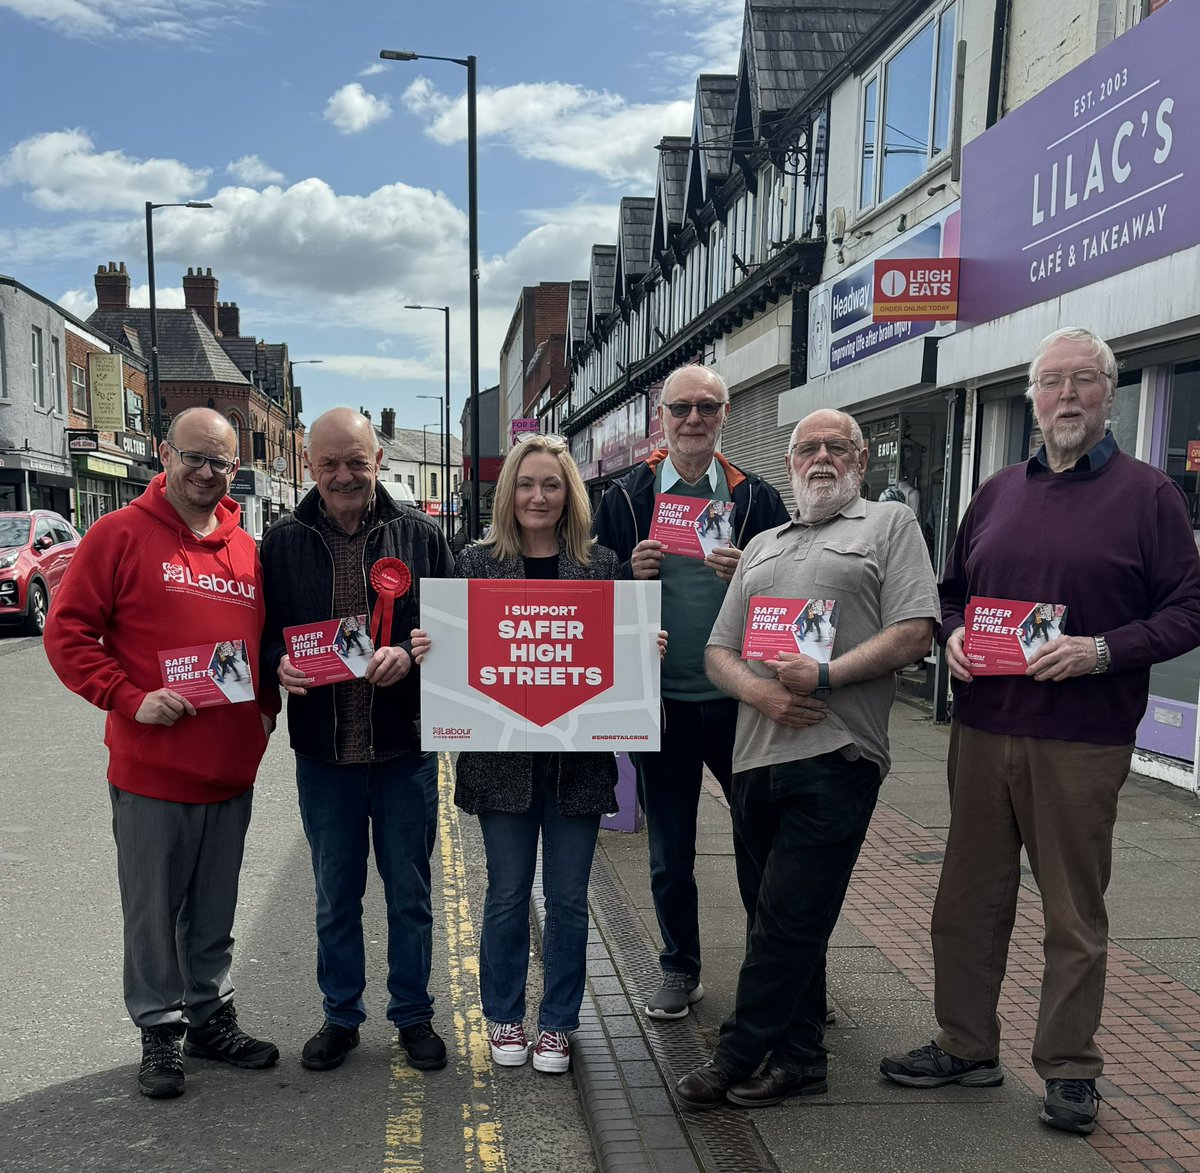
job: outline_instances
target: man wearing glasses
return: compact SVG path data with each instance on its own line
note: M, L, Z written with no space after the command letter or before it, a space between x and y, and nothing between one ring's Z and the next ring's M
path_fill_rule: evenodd
M1016 910L1023 846L1041 894L1045 923L1045 965L1032 1061L1046 1088L1040 1119L1051 1127L1084 1134L1094 1129L1103 1059L1094 1037L1101 1019L1109 927L1105 903L1119 790L1128 774L1137 726L1146 708L1151 665L1183 655L1200 643L1200 567L1184 495L1165 474L1122 453L1106 426L1115 398L1116 363L1109 345L1088 330L1069 327L1044 339L1030 365L1028 398L1045 443L1027 463L1003 469L979 488L960 527L941 585L941 632L956 694L948 766L952 817L932 922L938 1036L929 1045L881 1061L882 1074L909 1087L992 1086L1002 1082L998 1002ZM973 677L964 652L964 609L973 595L1066 604L1064 634L1039 646L1023 676ZM1032 515L1054 542L1029 542L1026 521Z
M710 678L739 703L731 807L739 888L751 918L747 950L739 975L734 1011L722 1026L712 1060L679 1080L675 1094L686 1108L767 1107L787 1098L826 1092L826 952L890 760L887 727L895 692L895 670L928 653L938 608L935 580L917 518L904 504L867 502L859 494L869 455L856 421L840 411L819 410L798 423L785 460L797 507L793 520L760 535L746 546L708 641L706 662ZM805 654L784 652L776 660L748 662L740 659L749 601L755 595L836 600L838 618L832 662L821 663Z
M714 370L693 365L680 368L666 378L658 411L667 444L609 488L598 508L593 529L600 543L616 551L624 577L661 580L663 616L670 616L670 640L661 676L663 725L660 753L633 754L648 828L652 894L663 944L660 960L663 976L661 987L648 1001L645 1013L658 1019L681 1019L702 996L697 887L694 876L697 813L703 770L706 764L729 797L737 703L707 679L704 667L704 646L746 543L760 532L787 520L787 511L773 486L735 466L716 451L730 409L728 389ZM660 543L647 538L658 492L733 504L730 544L714 550L703 560L664 554Z
M411 1067L428 1071L446 1066L446 1048L432 1026L433 1004L429 991L432 931L430 867L437 817L437 759L420 749L419 684L413 661L413 640L418 634L420 579L450 576L454 564L440 528L426 515L376 490L383 453L370 419L348 408L335 408L318 417L309 430L306 458L315 486L289 515L274 523L264 536L262 550L267 606L264 663L288 692L288 736L295 752L299 805L316 879L317 981L323 995L323 1025L302 1049L301 1065L318 1072L337 1068L360 1041L366 979L362 910L371 840L387 906L388 1014ZM407 568L412 581L393 601L391 628L380 632L363 678L319 687L289 662L282 629L373 612L381 594L371 570L383 560L400 560Z
M275 1044L251 1038L239 1028L230 973L238 883L255 775L280 706L275 682L261 687L258 644L265 616L259 563L252 537L240 526L240 506L226 494L238 464L236 434L220 413L195 407L176 416L158 453L164 469L130 505L100 518L85 534L56 597L44 638L47 658L66 686L108 713L105 738L124 928L124 992L127 1009L143 1040L138 1089L149 1098L171 1098L184 1093L183 1054L250 1068L266 1068L280 1058ZM160 661L165 653L206 648L196 666L206 669L215 644L243 647L259 700L197 709L182 693L164 686Z

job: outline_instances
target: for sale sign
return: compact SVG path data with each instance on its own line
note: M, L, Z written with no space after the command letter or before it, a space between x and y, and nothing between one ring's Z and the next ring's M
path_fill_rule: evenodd
M873 317L875 321L888 320L916 321L920 320L949 321L957 318L959 266L958 257L917 259L907 258L879 260L875 261Z
M422 748L533 751L657 750L659 746L659 656L656 638L660 620L660 585L656 582L481 580L423 580L421 584L421 623L433 644L421 667Z

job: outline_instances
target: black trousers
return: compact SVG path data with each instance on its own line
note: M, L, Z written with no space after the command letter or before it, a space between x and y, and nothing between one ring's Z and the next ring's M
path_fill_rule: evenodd
M723 1025L713 1060L729 1075L738 1079L752 1076L769 1054L773 1065L802 1075L825 1073L824 1033L826 1008L825 971L827 945L840 911L876 802L881 780L879 767L863 758L852 761L837 752L734 774L732 804L737 875L744 904L755 910L738 982L735 1009Z

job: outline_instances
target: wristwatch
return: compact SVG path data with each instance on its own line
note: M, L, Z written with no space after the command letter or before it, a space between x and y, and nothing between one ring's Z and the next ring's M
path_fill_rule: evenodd
M1104 636L1093 637L1096 646L1097 660L1096 666L1089 674L1100 675L1108 672L1110 665L1110 652Z
M826 699L830 697L831 693L831 688L829 676L829 664L824 662L818 663L818 683L813 695L819 699Z

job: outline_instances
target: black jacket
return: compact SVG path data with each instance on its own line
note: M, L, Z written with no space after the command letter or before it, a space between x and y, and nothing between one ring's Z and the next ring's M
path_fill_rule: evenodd
M631 578L630 559L634 547L648 536L653 515L655 470L668 453L660 448L647 460L613 483L603 497L594 517L593 530L600 544L614 551L621 562L619 578ZM717 458L723 466L734 504L732 544L741 550L757 533L789 522L789 514L775 488L755 474L744 472L718 453Z
M319 527L319 494L315 488L304 497L293 514L278 519L264 534L261 549L266 607L266 620L262 649L263 673L275 674L285 650L283 628L333 619L333 557ZM373 608L377 597L368 580L371 567L381 558L398 558L406 564L412 574L412 586L395 607L392 630L381 642L410 649L410 632L419 625L419 579L451 577L454 563L440 528L423 513L394 501L387 492L376 492L374 513L365 543L362 572L367 584L369 608ZM419 672L415 669L396 684L374 690L371 711L372 751L382 757L420 748L419 709ZM333 685L311 688L305 697L287 696L290 743L295 752L326 762L337 761Z
M484 811L523 813L529 809L532 799L533 753L523 752L461 752L457 758L454 802L464 811L475 814ZM557 804L560 814L572 816L612 813L619 809L614 794L618 774L613 753L581 752L554 754L558 764ZM500 562L487 546L473 545L464 551L457 563L456 577L471 579L523 579L525 575L521 557ZM617 560L611 550L593 545L591 563L585 568L563 552L559 554L558 573L559 580L577 579L610 580L616 576Z

